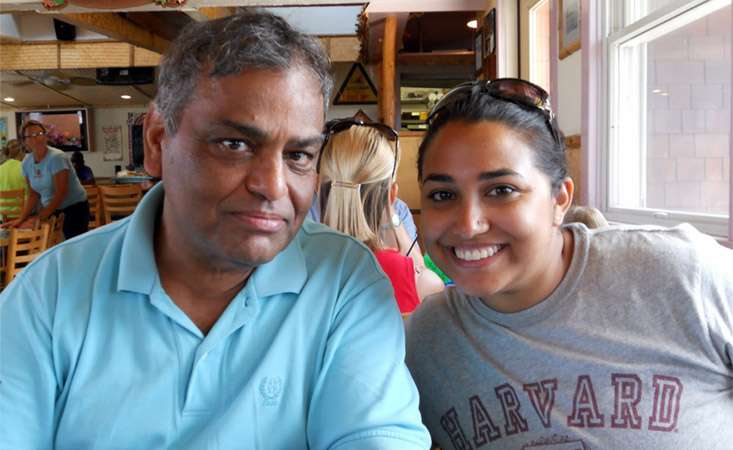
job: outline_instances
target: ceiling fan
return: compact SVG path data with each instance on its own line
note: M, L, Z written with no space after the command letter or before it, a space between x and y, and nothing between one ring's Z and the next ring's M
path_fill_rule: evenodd
M20 87L32 84L38 84L56 90L65 90L72 86L70 85L87 86L97 85L96 78L76 76L69 75L59 71L43 71L32 73L30 72L16 71L16 73L28 79L14 82L12 84Z

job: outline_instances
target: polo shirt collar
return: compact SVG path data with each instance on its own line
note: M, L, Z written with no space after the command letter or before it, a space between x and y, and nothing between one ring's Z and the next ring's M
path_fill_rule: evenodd
M248 283L253 283L256 295L261 298L284 293L299 293L307 281L308 273L303 249L301 244L304 234L302 227L286 248L281 251L273 260L258 267L254 271Z
M150 294L154 288L158 273L154 251L154 237L157 217L163 206L164 192L163 182L158 182L143 198L130 218L123 238L118 279L118 289L146 294ZM286 248L279 253L273 260L256 268L247 284L251 284L259 298L285 293L299 293L307 281L308 272L301 241L304 235L302 227Z
M163 206L164 191L163 183L160 182L146 193L131 216L123 237L118 278L118 290L122 290L150 294L155 284L158 274L154 251L154 239L157 217Z

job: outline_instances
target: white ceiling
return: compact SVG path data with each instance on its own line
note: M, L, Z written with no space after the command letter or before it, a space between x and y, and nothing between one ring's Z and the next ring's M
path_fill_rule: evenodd
M155 88L153 84L129 86L79 85L70 81L77 78L81 79L94 80L96 76L95 69L64 69L66 70L30 71L23 71L19 73L12 71L0 71L0 101L5 108L22 109L33 109L78 106L108 107L112 106L145 105L155 96ZM130 95L132 99L126 100L121 98L121 95ZM6 96L14 98L13 102L5 101ZM64 82L70 80L68 84Z

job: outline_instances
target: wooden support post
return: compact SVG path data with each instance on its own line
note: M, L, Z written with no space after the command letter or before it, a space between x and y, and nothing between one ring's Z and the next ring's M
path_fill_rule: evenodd
M381 83L380 82L378 101L381 121L390 126L396 127L396 50L397 18L394 14L386 17L384 28L384 34L382 46Z

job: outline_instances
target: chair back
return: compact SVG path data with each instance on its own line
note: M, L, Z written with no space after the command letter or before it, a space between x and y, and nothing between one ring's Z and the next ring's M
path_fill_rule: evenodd
M103 224L103 214L100 193L97 185L83 185L86 191L90 209L90 216L89 229L97 228Z
M142 196L142 190L139 184L121 184L119 185L107 185L99 186L100 193L102 201L102 207L105 219L105 223L111 223L112 221L121 219L133 213Z
M0 191L0 212L3 220L18 218L24 205L25 192L22 188L18 190L10 190Z
M607 227L609 224L601 212L596 208L588 206L572 206L565 215L563 223L570 223L577 222L585 224L589 229Z
M47 248L48 239L50 227L49 223L45 223L38 229L31 230L14 228L10 230L5 278L5 285L7 286L23 268L31 262Z
M50 228L49 233L47 248L50 248L63 241L65 237L63 233L64 213L60 213L59 215L55 216L51 216L48 222Z

